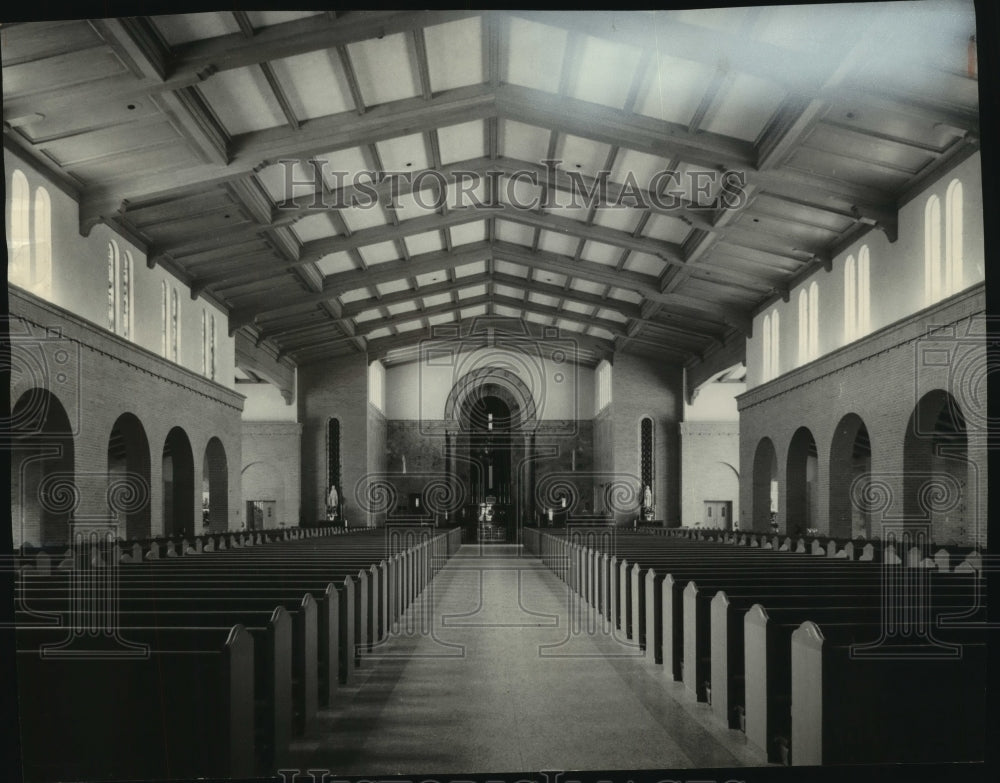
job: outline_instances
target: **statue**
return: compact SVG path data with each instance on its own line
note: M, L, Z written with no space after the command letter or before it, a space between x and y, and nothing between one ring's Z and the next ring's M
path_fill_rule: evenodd
M644 489L643 498L643 517L647 522L652 521L655 513L652 502L652 495L650 486L646 485Z
M332 521L336 520L339 502L339 497L335 485L331 485L327 500L327 520Z

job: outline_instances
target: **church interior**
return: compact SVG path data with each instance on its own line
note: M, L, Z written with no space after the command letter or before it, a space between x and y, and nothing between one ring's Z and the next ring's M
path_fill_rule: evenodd
M8 293L9 404L1 449L10 461L12 607L3 638L17 652L4 698L17 717L15 771L25 781L288 777L287 770L324 770L339 776L682 769L982 762L986 757L989 368L983 142L980 121L981 6L962 0L655 11L251 10L16 21L1 25Z

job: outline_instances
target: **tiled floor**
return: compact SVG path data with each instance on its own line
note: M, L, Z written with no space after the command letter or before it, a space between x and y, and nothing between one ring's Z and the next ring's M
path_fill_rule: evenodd
M406 774L731 767L760 763L745 747L741 733L715 727L706 705L695 703L678 684L665 680L661 668L648 665L633 646L587 625L592 614L574 610L566 586L534 557L522 555L518 546L463 546L411 609L401 628L365 665L356 685L341 688L338 706L322 713L310 734L294 743L291 767L349 775Z

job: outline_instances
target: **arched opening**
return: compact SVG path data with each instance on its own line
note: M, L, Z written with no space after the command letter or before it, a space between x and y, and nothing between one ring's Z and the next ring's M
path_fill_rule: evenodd
M198 532L221 532L228 529L228 467L226 454L222 442L216 437L212 437L206 447L203 464L202 501L202 529Z
M640 479L642 487L642 514L647 521L651 521L655 517L654 470L653 420L649 417L643 417L640 422L639 435L639 453Z
M505 517L506 541L518 541L520 536L519 527L522 522L533 517L536 503L532 437L536 420L535 402L527 385L518 375L501 367L485 366L466 373L452 387L445 406L445 422L450 430L446 450L448 480L457 503L457 517L466 530L467 540L475 540L480 504L494 497L494 520Z
M194 532L194 510L195 506L194 483L194 459L190 442L184 430L179 427L173 427L169 432L164 445L162 455L163 513L163 533L167 536L180 536Z
M44 389L32 388L20 396L11 412L10 431L12 438L11 469L11 504L14 547L65 545L69 540L69 522L78 500L75 482L74 440L67 412L57 397Z
M150 474L150 452L148 440L141 422L133 413L123 413L114 423L109 438L107 451L109 492L108 497L111 514L118 524L118 536L128 540L150 537L150 507L149 500Z
M816 443L810 431L802 426L794 433L789 447L786 468L785 504L786 512L785 531L793 535L802 535L812 528L816 528L818 516L818 499L816 489L818 470L818 457Z
M904 442L904 499L903 508L905 519L914 522L928 522L931 526L932 539L939 544L973 543L973 538L966 521L966 504L969 474L966 421L960 406L951 394L942 390L933 390L920 399L909 419Z
M326 518L328 522L338 522L342 525L345 518L345 505L342 481L341 438L341 430L339 418L329 418L327 424L326 442L327 450ZM244 498L249 497L244 493Z
M769 438L763 438L759 443L755 453L753 469L752 526L755 531L769 532L777 528L778 502L778 465L776 453L773 443Z
M829 468L829 513L830 535L839 538L871 538L871 516L858 501L866 497L871 471L871 445L868 430L862 419L852 413L843 417L836 427L831 445Z
M256 462L244 467L241 475L242 495L246 508L247 529L275 528L282 525L286 520L284 484L281 471L273 464L266 462Z
M473 497L480 503L488 496L495 496L498 502L508 503L510 499L510 458L509 445L510 407L502 400L492 395L475 400L469 407L470 456L472 460L472 477Z
M464 483L467 488L468 505L465 516L470 526L476 526L476 539L481 541L502 542L510 540L516 508L515 483L513 473L511 426L519 413L509 394L494 384L485 383L462 401L458 414L461 429L458 435L457 448L460 458L457 462L458 480Z

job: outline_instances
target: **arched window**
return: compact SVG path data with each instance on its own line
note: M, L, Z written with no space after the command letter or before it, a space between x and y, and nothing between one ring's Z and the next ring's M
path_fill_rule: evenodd
M338 487L338 493L341 486L341 458L340 435L340 423L338 418L332 418L327 421L327 472L328 476L327 491L329 497L329 487Z
M213 381L216 376L216 328L214 314L210 315L209 332L210 345L209 358L210 377Z
M120 260L120 284L119 288L120 294L119 306L120 318L120 334L130 340L132 333L132 312L133 258L130 251L125 251Z
M862 336L871 332L870 295L870 277L869 270L870 262L868 245L863 245L859 251L857 274L857 336Z
M945 268L944 295L950 295L956 293L963 288L963 189L961 181L955 178L949 185L946 193L945 216Z
M171 291L170 316L170 347L171 359L176 362L180 362L180 346L179 299L178 292L176 287L172 287Z
M203 309L201 322L202 334L202 373L207 377L214 380L216 373L216 334L214 314L209 314L206 309Z
M771 353L772 349L771 338L771 320L770 315L765 315L762 324L762 381L766 382L771 379Z
M8 235L9 247L8 271L9 281L25 288L30 277L31 251L30 186L24 173L18 169L12 173L10 226Z
M776 309L772 314L771 323L771 359L770 378L776 378L780 373L780 323L779 314Z
M34 209L34 235L31 242L33 259L29 287L34 293L47 298L51 296L52 253L51 218L51 199L45 187L38 187L35 192Z
M853 254L846 259L844 270L844 343L852 342L857 336L857 272L855 259Z
M51 202L47 189L39 185L32 200L28 179L21 170L15 169L12 174L10 197L11 208L8 235L8 281L44 298L51 298L52 261Z
M818 358L819 354L818 341L818 311L819 307L818 298L818 283L813 281L809 288L809 325L808 358L811 360Z
M798 303L798 360L799 364L805 364L809 359L809 326L810 322L809 313L809 296L807 291L804 287L800 292Z
M640 471L643 490L643 508L652 508L653 504L652 491L654 480L654 447L653 440L654 436L652 419L648 417L643 417L640 423ZM649 498L645 497L647 487Z
M112 241L108 243L107 271L108 277L108 329L114 333L117 329L117 272L119 251L116 243Z
M814 281L808 287L801 290L798 302L799 330L799 364L803 364L818 357L818 284Z
M612 367L610 363L603 359L597 368L597 395L595 413L599 413L611 403L611 377Z
M925 208L925 306L935 303L942 297L941 282L941 272L940 199L935 195L931 195L927 202Z
M385 397L385 368L379 360L374 360L369 367L369 402L380 411L384 413Z
M207 313L203 308L201 316L202 367L202 374L208 377L208 353L207 320Z
M170 320L169 315L170 309L168 287L166 281L161 281L161 354L164 358L168 358L168 337Z
M132 254L128 251L121 253L116 242L110 241L108 246L108 329L128 339L131 335L132 317L132 295L133 263Z

